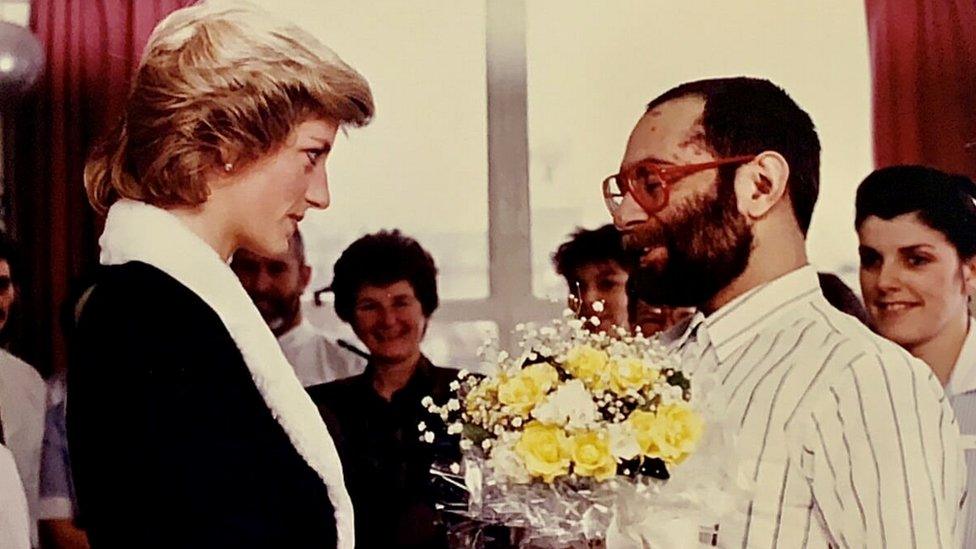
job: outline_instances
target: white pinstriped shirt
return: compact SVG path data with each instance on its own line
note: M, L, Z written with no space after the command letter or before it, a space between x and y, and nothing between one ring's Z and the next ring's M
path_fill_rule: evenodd
M971 318L968 333L953 369L950 380L946 387L946 391L958 420L961 433L963 437L967 464L971 473L967 482L968 500L976 490L976 319ZM976 505L970 500L966 515L963 542L963 547L976 547Z
M808 265L745 293L706 318L698 314L673 344L690 371L716 374L721 383L717 390L728 411L727 422L738 429L739 476L754 482L752 496L737 520L720 525L719 544L724 547L773 548L812 547L915 547L926 549L958 547L964 521L960 508L964 499L966 472L956 419L940 384L928 367L894 344L875 335L855 319L832 308L822 296L815 270Z

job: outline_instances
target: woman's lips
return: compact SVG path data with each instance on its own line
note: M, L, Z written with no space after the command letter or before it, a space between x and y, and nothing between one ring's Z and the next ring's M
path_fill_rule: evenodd
M875 302L874 307L881 315L896 315L911 310L921 305L915 302L895 301L890 302Z

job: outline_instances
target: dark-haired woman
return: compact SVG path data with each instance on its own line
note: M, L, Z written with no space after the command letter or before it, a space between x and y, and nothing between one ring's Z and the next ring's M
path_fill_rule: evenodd
M928 364L943 385L956 413L963 435L976 435L976 329L969 311L969 299L976 285L976 185L966 176L948 174L923 166L895 166L875 171L862 182L857 191L855 224L860 242L860 279L866 308L877 331ZM963 547L976 547L976 507L969 505ZM967 448L966 457L969 470L968 491L971 496L976 490L976 451Z
M364 374L308 388L314 402L337 418L344 445L344 457L347 482L355 510L357 548L438 548L447 546L445 530L435 510L429 471L435 456L453 453L441 424L425 410L420 401L428 396L441 405L450 397L450 383L457 378L457 370L433 366L419 349L431 315L438 306L435 263L428 252L415 241L395 230L366 235L347 247L334 266L333 288L337 315L349 324L371 355ZM419 423L424 422L436 435L434 445L420 439Z

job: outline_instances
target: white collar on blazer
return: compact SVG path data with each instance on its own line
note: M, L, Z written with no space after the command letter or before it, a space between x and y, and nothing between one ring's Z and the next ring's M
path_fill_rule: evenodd
M339 549L354 548L353 507L345 486L342 470L336 448L316 407L299 382L269 328L229 267L212 248L190 230L176 217L164 210L141 202L122 199L111 206L99 244L101 248L100 262L105 265L117 265L132 261L144 262L162 271L187 287L215 311L239 348L256 386L272 414L281 426L298 452L323 481L334 506Z

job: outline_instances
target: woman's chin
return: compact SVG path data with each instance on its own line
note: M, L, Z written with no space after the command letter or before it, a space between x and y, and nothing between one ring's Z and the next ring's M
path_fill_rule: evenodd
M390 364L400 363L418 355L420 351L416 349L381 349L371 350L371 356L376 362Z

